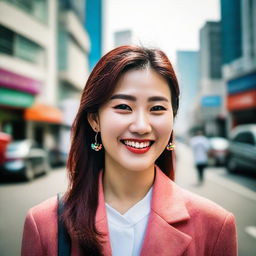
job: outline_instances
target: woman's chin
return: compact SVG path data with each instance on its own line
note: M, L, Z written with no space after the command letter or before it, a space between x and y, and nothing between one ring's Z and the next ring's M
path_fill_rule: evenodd
M154 163L150 164L146 164L145 166L145 163L135 163L131 164L132 163L125 165L125 168L123 168L127 170L135 173L136 172L141 172L148 171L152 169L154 169Z

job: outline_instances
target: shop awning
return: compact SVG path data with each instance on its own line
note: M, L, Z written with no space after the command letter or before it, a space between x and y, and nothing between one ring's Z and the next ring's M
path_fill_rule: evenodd
M230 111L251 109L252 108L256 108L256 90L251 90L249 91L248 91L231 95L228 96L227 101L227 109Z
M31 107L26 109L24 114L24 118L27 120L32 121L43 122L54 123L58 124L62 123L63 119L63 117L62 113L58 108L43 104L36 104Z

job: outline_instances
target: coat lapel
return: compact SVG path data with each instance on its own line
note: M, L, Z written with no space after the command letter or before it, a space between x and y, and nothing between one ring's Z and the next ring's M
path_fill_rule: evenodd
M141 256L149 256L153 255L164 256L169 255L174 256L178 256L182 255L190 243L192 238L188 235L175 228L172 224L188 220L190 217L185 205L184 199L182 197L180 189L168 178L162 172L157 166L151 204L151 211L147 228L141 252Z
M95 221L96 223L96 227L97 231L98 231L104 235L103 238L103 255L110 256L112 255L110 240L109 235L107 218L105 204L103 188L102 181L102 174L103 172L101 170L99 177L98 203L98 207L96 213Z
M156 171L151 204L151 211L145 236L140 256L149 256L153 255L164 256L168 255L173 256L181 256L189 245L192 239L189 235L182 232L174 227L173 224L183 221L189 220L190 217L180 190L173 181L172 182L156 165ZM96 229L104 235L103 248L103 254L106 256L111 256L112 254L108 229L108 225L105 204L102 181L102 170L99 176L99 199L96 215Z

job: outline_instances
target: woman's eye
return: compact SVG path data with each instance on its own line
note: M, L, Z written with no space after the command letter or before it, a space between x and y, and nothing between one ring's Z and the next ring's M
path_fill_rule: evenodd
M158 105L153 107L150 109L153 111L164 111L167 109L165 107Z
M114 109L128 110L132 110L131 109L128 105L124 104L120 104L114 107Z

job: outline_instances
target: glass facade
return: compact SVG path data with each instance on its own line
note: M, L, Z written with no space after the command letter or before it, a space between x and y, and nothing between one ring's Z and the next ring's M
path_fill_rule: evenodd
M209 22L210 24L210 28L209 26L210 31L209 34L210 32L209 38L210 36L209 44L210 42L209 48L210 46L210 78L216 79L220 79L222 77L221 70L222 59L221 50L221 43L220 24L217 22Z
M89 55L89 62L90 70L94 69L93 68L99 60L102 55L102 51L101 47L102 43L102 0L87 0L86 3L86 15L85 20L86 18L85 25L86 29L88 32L90 39L91 43L91 47Z
M68 34L64 27L60 26L59 25L58 34L58 70L62 71L67 69L67 63L68 45L68 41L69 39Z
M30 40L18 34L7 28L0 25L0 53L2 53L16 57L38 65L39 66L44 66L45 64L45 51L42 47Z
M60 0L59 3L59 7L63 10L70 10L74 11L77 16L82 24L84 24L85 14L85 0Z
M34 17L39 21L43 23L47 23L48 19L48 1L46 0L0 0L0 1L4 1L6 2L14 5L20 9L21 9Z
M223 64L227 64L231 62L236 59L240 58L242 55L242 42L241 19L241 0L221 0L221 26L222 48Z

